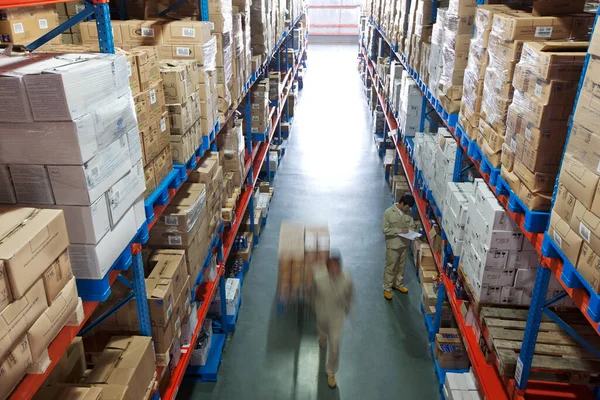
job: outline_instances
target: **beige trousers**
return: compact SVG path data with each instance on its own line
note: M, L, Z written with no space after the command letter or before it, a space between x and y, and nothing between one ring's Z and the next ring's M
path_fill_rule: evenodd
M391 291L393 287L401 288L404 283L404 272L408 254L408 247L402 247L404 248L394 249L386 248L386 265L384 273L383 286L384 291Z
M344 323L344 316L331 318L320 317L317 314L317 329L322 340L324 337L327 341L327 347L328 351L325 369L328 376L334 376L338 370L339 366L340 345L342 330Z

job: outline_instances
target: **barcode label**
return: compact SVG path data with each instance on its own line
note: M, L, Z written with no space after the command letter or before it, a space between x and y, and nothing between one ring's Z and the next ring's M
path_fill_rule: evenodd
M553 236L554 240L558 245L561 249L562 247L562 240L560 236L558 235L557 231L554 231L554 235Z
M154 29L150 28L146 28L142 27L141 30L141 36L144 37L154 37Z
M15 34L19 34L24 33L24 28L23 23L17 23L13 24L13 30Z
M150 92L150 100L151 104L155 104L157 100L156 91L155 89L151 89Z
M252 121L259 121L260 119L260 117L258 116L252 116Z
M187 37L195 38L195 29L193 28L182 28L182 36Z
M540 83L538 81L536 84L535 91L535 95L539 98L541 97L542 93L542 87Z
M172 304L169 304L169 306L166 313L167 320L169 319L172 313Z
M589 229L582 223L580 221L579 232L581 237L588 243L590 243L590 239L591 233Z
M128 73L128 77L131 77L132 75L132 69L131 64L129 61L127 64Z
M210 22L210 30L214 30L215 28L214 22Z
M181 236L169 236L168 239L168 244L171 245L182 245L182 240Z
M164 221L165 225L177 225L179 224L177 216L165 216L165 217Z
M163 133L166 129L166 120L165 118L161 118L160 123L161 130Z
M252 104L252 109L259 109L260 107L260 105L258 104Z
M176 47L176 55L179 56L183 56L188 57L191 55L191 51L189 48L183 47Z
M517 147L517 143L515 139L511 139L510 145L512 150L514 151L512 152L516 152Z
M546 38L550 38L552 36L552 32L553 30L552 26L537 26L535 32L534 37Z
M39 28L42 29L48 29L48 23L46 19L40 19L38 22Z
M525 136L528 141L531 141L532 139L531 131L529 127L526 127L525 130Z

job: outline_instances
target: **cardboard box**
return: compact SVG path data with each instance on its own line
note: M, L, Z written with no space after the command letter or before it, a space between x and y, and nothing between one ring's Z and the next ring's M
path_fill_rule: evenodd
M538 211L547 212L550 210L552 201L552 194L536 193L532 193L525 185L521 185L520 191L518 195L528 209L532 211Z
M577 81L580 77L588 45L587 42L558 42L526 42L523 46L521 60L534 75L544 80Z
M143 169L141 160L129 172L109 189L106 194L111 224L111 228L114 228L124 215L145 191L145 181Z
M4 265L9 278L13 298L20 299L34 283L46 270L50 264L62 254L69 244L66 232L66 225L62 212L58 210L45 210L30 208L0 208L0 236L5 238L0 245L0 260L4 260Z
M28 342L29 340L32 358L36 361L40 359L47 348L67 322L74 312L78 303L78 296L75 277L73 277L55 298L52 304L36 321L27 332Z
M144 198L146 198L155 190L157 186L155 178L154 166L153 163L151 163L144 167L144 169L145 185L146 189L144 193Z
M170 279L173 283L173 292L176 298L182 292L188 275L186 268L186 259L184 250L166 249L162 249L160 250L154 250L148 260L148 267L151 271L149 278L154 279Z
M571 221L576 202L576 198L566 189L564 185L560 184L559 183L558 187L554 206L552 210L557 213L559 217L565 221Z
M580 124L576 117L573 121L566 151L569 156L580 163L589 170L600 174L600 135L596 134L594 126L588 127Z
M166 177L170 174L173 169L172 155L169 147L166 147L154 160L154 166L155 178L157 185L160 185Z
M169 45L180 45L195 44L202 45L208 42L212 38L211 33L211 22L191 21L171 21L163 24L162 29L162 43Z
M527 69L520 64L516 64L513 79L513 85L516 89L530 97L535 99L540 103L544 105L572 105L575 99L578 85L576 81L560 80L544 80L537 77Z
M84 375L87 368L83 343L83 338L76 336L56 364L45 380L45 385L52 385L64 383L78 383L81 377ZM42 400L45 398L40 396Z
M563 252L570 262L576 267L583 241L577 233L570 228L569 223L561 219L559 215L553 211L551 212L550 227L548 233Z
M572 17L535 17L528 13L516 12L494 13L492 29L492 33L506 40L564 39L569 37L572 21Z
M7 352L7 358L1 357L0 368L3 372L0 376L0 398L7 398L23 377L28 367L33 364L33 360L30 351L29 343L26 335L19 338Z
M12 295L10 289L10 285L4 264L4 261L0 260L0 312L6 308L12 301Z
M0 359L4 358L14 342L29 329L48 307L43 281L40 279L35 283L25 295L9 304L0 314Z
M88 387L66 386L44 386L37 391L34 397L34 400L58 400L62 399L83 400L101 400L106 395L102 388L92 386Z
M598 217L592 212L584 207L581 202L576 201L570 224L571 229L579 234L579 236L583 238L586 243L588 243L594 252L600 253L600 218Z
M54 263L52 263L42 276L42 280L43 280L48 304L51 306L56 298L73 276L68 251L66 251L60 255Z
M165 99L166 104L181 104L185 103L191 94L188 90L186 83L188 79L187 71L185 67L181 65L174 65L162 62L161 62L160 67L163 84Z
M132 399L143 399L147 389L154 376L156 366L155 365L154 356L152 348L152 339L148 337L132 336L130 337L113 337L106 347L86 380L89 384L108 385L122 385L127 386L127 395Z
M586 209L590 209L594 200L599 178L596 174L586 168L582 164L575 160L567 154L564 157L559 180L569 192L571 192L575 197Z
M171 279L149 278L145 280L146 285L147 297L151 323L154 326L164 327L168 322L171 317L175 304L175 299L178 294L174 294L173 285Z
M533 16L560 15L566 15L574 13L583 12L585 4L585 0L567 1L569 0L533 0Z
M144 46L160 44L162 41L162 24L160 21L142 20L129 20L125 21L112 21L113 31L115 26L119 27L121 35L122 44L128 46Z
M515 159L514 172L515 174L524 185L533 193L552 193L556 177L556 172L551 173L533 172L528 169L521 161Z
M524 137L517 135L517 140L520 144L522 151L518 153L517 157L530 171L534 171L542 173L555 173L559 170L561 158L562 158L563 147L558 145L551 147L546 145L552 144L552 141L545 142L543 147L537 149L529 145ZM556 143L561 143L562 141L560 137L556 137Z
M88 279L102 279L117 259L121 254L125 248L125 244L130 242L136 234L138 229L135 211L135 207L131 207L127 212L112 230L105 235L99 243L95 245L79 244L70 244L69 251L73 273L77 278Z
M577 265L577 269L580 273L588 282L596 293L600 293L600 258L587 243L584 243L582 247L580 257Z
M145 92L147 96L146 102L148 111L148 117L150 121L154 121L160 119L166 110L166 107L164 91L162 80L154 83L151 83L149 89Z
M436 337L434 356L436 357L438 363L442 369L465 369L469 368L470 363L467 352L462 343L444 344L444 345L438 342Z

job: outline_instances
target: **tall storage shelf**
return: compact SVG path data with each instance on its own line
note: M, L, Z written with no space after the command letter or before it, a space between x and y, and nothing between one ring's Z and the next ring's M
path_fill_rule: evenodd
M307 31L303 37L295 38L293 33L305 16L307 11L305 5L297 15L291 15L283 33L264 61L243 86L242 98L247 100L242 114L250 129L251 118L250 92L256 82L267 77L270 71L282 71L283 83L279 99L270 105L270 126L263 136L247 133L244 175L242 180L243 194L237 198L234 222L225 229L222 225L210 244L210 250L202 268L207 266L211 258L216 255L218 264L216 280L192 286L191 301L197 301L198 322L190 343L195 343L216 292L220 290L222 310L226 307L224 267L233 249L235 240L246 212L250 215L250 231L255 232L255 225L265 223L254 219L254 190L258 188L259 176L265 164L269 181L275 175L269 168L269 161L265 163L271 144L281 144L283 140L281 122L291 122L287 104L288 96L299 83L301 67L306 67ZM144 201L146 219L131 243L123 243L123 252L101 283L104 292L98 296L99 287L92 284L95 295L83 300L84 319L78 327L64 327L48 348L51 364L43 374L28 374L11 394L9 399L30 399L35 395L75 337L87 333L132 299L146 299L146 289L141 249L148 239L148 232L158 220L207 150L217 151L216 139L226 125L236 114L237 103L226 115L219 118L210 135L210 143L203 143L186 165L175 163L172 171ZM76 15L27 46L31 52L73 26L90 17L96 20L100 52L115 53L108 1L93 0L85 2L85 8ZM151 399L174 399L186 373L190 379L202 380L196 373L194 368L188 368L192 351L189 347L182 350L181 359L171 373L171 377L161 396L156 388L150 395ZM133 288L133 294L92 322L88 321L92 314L110 293L110 287L118 280ZM147 301L136 301L141 336L151 336L151 322ZM0 2L0 8L23 7L61 3L53 0L9 0ZM299 41L297 52L292 62L279 56L293 47L292 43L295 39ZM201 20L208 21L208 0L200 0ZM218 368L224 343L220 343L214 355L214 368ZM122 276L121 272L131 269L133 278L132 283ZM157 367L157 381L165 371L165 367ZM227 316L222 311L220 325L225 326ZM123 6L118 12L122 16L127 14ZM197 281L201 281L202 270Z
M380 106L385 120L383 137L392 139L395 150L394 173L403 170L416 201L416 209L423 223L429 243L433 247L433 239L430 234L433 223L442 227L442 238L445 238L441 215L433 197L428 190L423 191L420 182L427 186L421 173L413 164L414 143L412 138L403 136L398 115L392 106L392 98L386 98L384 87L384 77L378 73L376 57L389 57L390 64L394 59L409 73L421 90L422 100L419 130L423 131L426 123L436 124L429 116L436 113L443 125L453 136L457 144L456 158L452 182L463 181L463 173L470 168L476 169L509 215L520 228L525 238L539 254L539 262L534 288L515 374L509 378L501 375L495 362L490 362L480 348L481 327L477 322L474 327L467 325L460 308L465 300L458 299L449 271L457 269L460 261L458 255L453 253L450 245L446 244L440 256L434 253L435 262L441 276L435 317L431 322L430 340L439 331L443 300L447 297L465 344L473 370L480 383L481 394L487 399L570 398L593 399L600 395L600 389L591 390L588 386L528 379L532 369L533 355L542 317L554 322L584 347L596 360L600 360L600 351L592 346L571 327L548 308L553 302L569 296L595 331L600 335L600 297L568 261L548 233L549 213L530 212L499 176L499 170L493 167L479 149L476 141L469 139L456 114L449 113L421 77L418 71L411 66L405 54L398 51L398 47L387 35L382 26L369 16L363 16L362 22L373 30L374 51L370 54L363 35L359 40L359 52L365 84L371 83L372 97ZM551 274L562 284L564 292L550 299L545 299ZM579 95L591 55L588 52L579 85ZM437 4L434 0L433 5L435 18ZM556 197L556 183L553 201ZM381 43L377 52L377 42Z

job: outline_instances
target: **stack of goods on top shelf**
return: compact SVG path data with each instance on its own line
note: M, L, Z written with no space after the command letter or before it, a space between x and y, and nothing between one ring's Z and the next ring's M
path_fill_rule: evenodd
M259 134L257 135L263 134L267 135L271 124L269 116L270 109L269 104L270 83L269 79L264 79L254 84L251 93L251 118L250 127L251 131L247 133L247 121L244 121L243 126L243 131L246 135Z
M219 1L209 2L209 15L212 31L217 40L217 58L216 56L218 91L219 101L218 105L219 113L223 116L227 116L232 105L233 101L231 93L233 88L233 62L234 42L235 38L232 31L233 27L232 4L232 0L217 0Z
M0 376L0 398L5 399L26 373L43 373L51 363L46 349L65 325L78 326L83 322L83 309L71 268L71 258L67 249L69 242L63 211L31 208L0 208L0 330L3 334L0 338L0 368L3 372Z
M46 378L44 386L40 388L33 398L37 400L84 399L102 399L106 398L117 399L148 399L156 387L153 348L151 338L139 336L123 336L111 338L102 349L93 349L79 337L75 338L60 359L58 364ZM93 361L88 358L92 350L97 351L97 355ZM88 369L89 364L92 368Z
M241 194L243 186L243 180L246 175L245 164L245 140L242 131L243 120L239 120L235 122L230 121L225 131L219 135L219 140L220 158L222 163L224 174L223 197L223 208L222 212L223 218L226 223L231 223L235 212L237 201Z
M417 131L421 129L420 125L422 116L422 96L418 85L410 76L407 70L402 71L401 88L398 100L399 101L398 112L399 127L402 137L414 137Z
M188 178L188 182L202 183L205 187L206 195L206 214L207 234L208 244L216 234L222 222L223 182L224 172L223 174L222 157L217 153L213 153L205 157Z
M17 8L0 9L0 44L11 44L28 45L35 40L46 34L59 25L59 14L52 4L47 6L41 6ZM56 44L62 43L61 37L59 36L50 42ZM69 7L70 10L74 11L73 7ZM76 3L64 3L74 5ZM64 7L62 12L66 14Z
M79 279L103 279L109 270L146 220L142 196L145 189L142 161L143 155L138 129L134 104L130 88L126 58L122 55L73 54L48 58L45 54L41 56L15 57L4 59L5 68L0 76L0 98L4 93L3 104L11 104L11 110L0 115L0 202L24 204L63 210L70 242L69 250L74 274ZM11 69L10 63L18 63L19 68ZM19 87L18 95L10 88Z
M85 3L82 1L74 1L72 2L59 3L55 5L55 7L59 17L59 24L61 24L85 9ZM61 36L63 44L81 45L82 43L81 30L78 24L75 25L63 32Z
M277 293L277 298L280 304L286 304L310 300L314 268L323 267L329 255L330 245L329 232L327 226L306 224L297 222L285 221L281 223L279 250L279 267Z
M595 31L589 50L590 56L582 87L580 91L561 170L556 198L551 214L549 234L567 258L577 270L588 282L596 293L600 293L600 272L598 268L600 233L598 229L600 218L599 171L600 160L598 156L598 149L600 145L600 132L597 125L597 118L600 107L598 100L597 86L600 79L600 32Z

